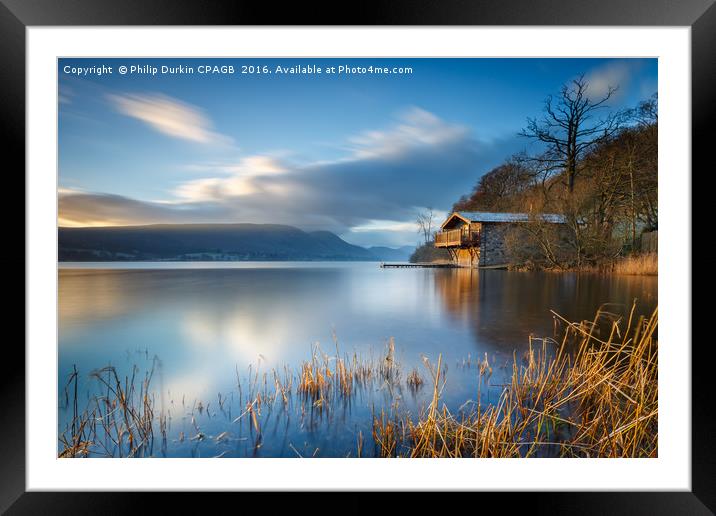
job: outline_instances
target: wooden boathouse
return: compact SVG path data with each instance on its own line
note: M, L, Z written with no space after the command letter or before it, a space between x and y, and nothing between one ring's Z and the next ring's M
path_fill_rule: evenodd
M528 223L532 221L556 224L565 224L564 215L551 214L504 213L484 212L467 212L461 211L451 213L441 226L440 231L436 232L434 242L435 247L447 249L454 263L461 266L470 267L498 267L507 266L508 262L505 241L505 237L510 228L518 224Z

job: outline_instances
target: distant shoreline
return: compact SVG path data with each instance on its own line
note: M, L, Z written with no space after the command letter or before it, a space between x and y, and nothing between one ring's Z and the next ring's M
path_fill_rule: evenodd
M354 266L359 264L378 268L380 262L363 260L357 261L322 261L318 260L306 261L283 261L274 260L270 261L98 261L94 262L86 261L58 261L58 270L90 270L94 269L103 270L172 270L191 269L195 270L206 269L218 270L223 269L252 269L261 268L268 269L291 268L332 268Z
M62 226L58 230L58 258L64 262L183 261L189 262L198 261L232 262L253 261L368 261L374 262L407 260L414 250L413 246L390 247L384 246L363 247L349 243L330 231L317 231L307 232L291 226L268 224L218 224L190 225L167 225L67 228Z

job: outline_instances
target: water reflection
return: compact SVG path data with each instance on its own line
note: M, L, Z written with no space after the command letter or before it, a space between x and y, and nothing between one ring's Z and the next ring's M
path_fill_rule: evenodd
M451 320L467 324L472 330L474 343L511 354L513 350L523 348L530 334L536 337L551 336L554 331L553 311L571 321L591 319L599 308L608 303L603 309L621 315L627 315L633 302L637 301L637 313L649 314L657 305L657 277L637 276L609 276L590 274L527 273L500 271L479 271L466 269L435 270L434 281L446 312Z
M270 366L301 363L316 342L333 353L335 332L342 352L380 350L389 337L394 336L405 361L418 363L420 353L433 357L439 352L455 358L491 352L511 354L514 349L524 349L529 335L548 336L554 329L550 309L573 321L591 317L602 303L618 303L610 310L625 312L637 298L640 312L646 313L656 305L656 277L521 273L459 269L380 270L372 263L336 267L216 270L61 270L59 280L60 369L68 370L74 362L92 368L127 357L126 352L148 351L161 357L169 373L188 378L218 369L253 363L260 359Z
M287 366L297 369L317 343L329 354L357 352L365 357L380 356L389 337L395 337L397 358L406 370L422 366L421 354L434 361L440 353L451 368L445 399L458 405L475 396L474 372L457 370L454 365L467 356L482 357L486 352L495 365L526 349L529 335L546 336L553 334L552 309L571 320L590 318L601 304L614 301L613 311L626 311L636 297L642 314L653 309L657 301L657 278L559 274L536 274L460 269L379 269L375 264L306 264L251 268L209 269L59 270L59 375L60 397L66 376L75 364L83 375L81 387L86 386L88 372L111 363L126 375L134 364L149 364L155 355L161 362L161 381L168 405L180 412L181 403L217 402L217 396L232 396L235 411L240 411L236 380L251 373ZM319 431L306 427L284 429L281 441L265 448L264 454L293 455L285 440L290 432L292 446L324 446L328 443L354 444L355 430L370 421L370 407L387 394L379 389L359 395L352 405L330 415L334 424ZM403 402L417 407L423 398L405 393ZM176 444L174 455L190 454L190 447ZM60 425L67 421L67 413L60 412ZM273 421L275 431L287 421Z

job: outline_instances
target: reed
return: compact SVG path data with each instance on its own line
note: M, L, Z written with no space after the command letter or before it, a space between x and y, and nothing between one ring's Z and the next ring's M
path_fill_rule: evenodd
M634 275L658 275L658 254L655 252L648 252L644 253L632 254L602 261L595 263L589 263L571 267L550 267L538 269L541 271L561 274L567 272L603 274ZM515 271L526 272L535 270L534 267L526 266L511 266L510 269Z
M414 420L406 415L397 424L385 417L374 420L374 433L381 456L436 457L517 457L546 456L579 457L657 457L658 428L657 365L657 310L648 318L635 318L634 307L626 321L612 319L612 314L600 311L591 323L571 323L561 318L566 327L561 343L543 339L539 348L531 346L523 360L513 360L511 380L502 392L497 403L455 416L439 399L439 362L437 373L431 369L434 379L434 395L429 407ZM597 330L608 322L608 337L601 339ZM547 348L550 343L557 344L556 353L550 353ZM405 429L403 440L394 426Z
M86 409L79 415L77 409L77 384L78 374L75 367L70 380L74 385L74 394L73 405L74 415L71 426L61 434L59 439L63 448L59 453L59 457L89 456L93 448L103 449L107 454L123 457L131 457L151 454L154 440L155 400L150 391L150 386L157 362L156 357L151 368L141 381L136 377L137 370L136 365L132 370L132 375L121 379L114 367L106 367L91 373L90 377L98 381L103 393L91 399ZM166 420L162 413L155 418L161 433L166 434Z
M386 349L386 354L380 365L378 372L383 380L389 385L393 385L399 382L400 374L400 369L395 357L395 342L393 337L390 337Z
M570 322L553 312L558 338L530 339L528 350L508 363L505 384L492 384L493 367L485 354L482 359L462 361L464 367L476 369L477 401L469 401L453 412L442 399L447 380L447 367L441 354L435 364L423 356L425 375L413 367L403 384L393 338L389 340L383 353L375 360L353 355L328 355L315 346L310 357L295 372L287 367L265 371L251 365L245 378L236 371L236 399L240 414L232 417L233 392L217 396L218 403L181 399L180 405L171 400L166 410L163 392L157 404L152 381L161 364L155 356L148 371L141 376L136 366L123 378L114 367L105 367L88 375L96 389L83 410L79 408L78 388L79 372L74 367L65 385L64 402L72 417L59 437L58 457L153 457L156 437L165 453L173 419L178 417L183 427L174 431L179 443L246 441L247 452L256 455L266 439L276 438L276 427L298 416L298 424L312 431L321 420L328 425L336 408L348 409L360 393L384 392L384 405L372 409L363 431L357 428L356 449L345 452L361 457L372 454L383 457L653 457L657 456L658 424L657 309L648 317L635 315L635 304L628 316L622 318L601 308L591 321ZM424 387L425 404L414 415L402 409L402 386L416 394ZM217 436L210 436L201 422L223 415L228 426ZM482 404L482 385L497 391L491 403ZM372 437L374 447L366 446L364 432ZM303 456L289 443L296 454Z
M613 271L618 274L633 275L658 275L658 257L657 253L651 252L652 253L647 253L632 255L620 259L614 264Z
M418 390L422 387L424 382L422 377L415 367L407 376L406 381L408 387L414 392Z

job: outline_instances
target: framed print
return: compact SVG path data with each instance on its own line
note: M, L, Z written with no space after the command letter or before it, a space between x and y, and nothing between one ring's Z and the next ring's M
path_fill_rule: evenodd
M8 282L25 270L25 353L8 345L2 507L18 514L43 510L93 512L135 507L131 491L484 491L530 491L514 499L518 504L592 513L711 513L716 505L706 357L691 341L691 171L704 159L712 112L716 11L709 1L679 5L556 3L475 4L394 4L359 13L349 24L326 11L323 19L188 3L118 4L3 1L4 140L26 175L14 188L25 191L25 246L7 250ZM7 202L7 221L18 210Z

